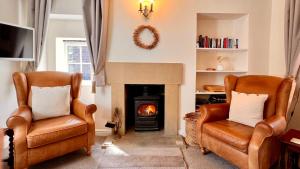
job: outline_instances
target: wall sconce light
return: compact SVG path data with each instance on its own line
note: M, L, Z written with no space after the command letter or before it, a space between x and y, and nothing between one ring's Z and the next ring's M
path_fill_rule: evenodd
M149 16L153 11L154 0L140 0L139 3L140 7L139 5L139 11L142 15L143 14L147 19Z

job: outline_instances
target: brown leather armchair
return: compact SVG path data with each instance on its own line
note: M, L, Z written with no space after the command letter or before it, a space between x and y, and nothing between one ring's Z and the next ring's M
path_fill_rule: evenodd
M79 94L82 77L81 73L76 73L72 74L59 72L43 72L21 73L18 72L13 74L13 79L16 89L18 104L19 108L12 114L7 121L7 127L14 130L14 167L17 169L22 169L27 168L31 165L59 156L60 156L84 147L89 156L91 152L91 147L94 143L95 137L95 126L92 114L96 111L97 107L94 105L86 105L79 101ZM47 87L60 86L64 86L66 85L71 85L71 95L72 99L71 106L71 115L64 116L34 121L33 122L31 108L31 86Z
M280 143L278 137L280 135L284 132L287 124L286 117L288 102L292 84L292 79L258 75L258 76L253 75L238 77L230 75L224 79L227 99L227 103L221 104L214 104L201 106L200 110L201 114L197 123L197 130L198 142L203 153L207 153L209 150L213 152L234 164L240 168L259 169L269 169L274 163L278 161L280 154ZM254 128L246 125L227 120L229 113L231 98L231 92L232 90L245 93L268 94L269 96L264 107L264 120L258 123Z

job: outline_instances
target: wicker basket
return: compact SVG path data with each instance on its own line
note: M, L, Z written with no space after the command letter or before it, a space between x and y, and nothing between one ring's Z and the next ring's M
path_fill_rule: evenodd
M184 119L186 122L186 133L185 142L190 146L198 146L197 139L196 126L197 120L200 115L199 112L193 112L191 113L187 113L184 118Z

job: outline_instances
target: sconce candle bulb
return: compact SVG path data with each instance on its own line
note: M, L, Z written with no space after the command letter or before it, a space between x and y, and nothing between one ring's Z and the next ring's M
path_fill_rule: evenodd
M150 0L151 6L150 12L153 12L153 8L154 0Z
M154 4L154 0L139 0L139 10L137 10L147 18L149 17L149 16L153 11Z
M140 1L140 7L139 11L142 12L142 3Z

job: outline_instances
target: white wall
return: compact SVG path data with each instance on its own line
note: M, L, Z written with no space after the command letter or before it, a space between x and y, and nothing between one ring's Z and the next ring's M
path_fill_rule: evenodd
M180 111L179 120L183 117L186 112L194 111L195 101L195 97L194 93L195 89L195 78L196 60L195 41L196 23L195 0L191 0L188 2L181 0L172 0L156 1L153 15L147 21L143 16L138 13L138 1L114 0L111 2L110 21L109 27L110 31L109 46L108 56L110 62L129 62L180 63L184 63L184 80L180 90ZM143 24L152 25L157 29L160 35L160 41L157 47L152 50L141 49L135 45L132 39L133 32L138 26ZM111 111L109 106L106 101L106 105L99 106L104 107L104 111L101 111L101 114L110 114ZM110 98L110 92L108 88L105 93L107 98ZM184 129L184 125L181 120L180 124L180 128ZM97 126L103 127L104 123ZM108 119L104 119L103 123Z
M285 60L284 33L284 19L285 1L283 0L272 0L272 12L271 23L270 36L270 40L269 47L270 45L269 66L269 74L277 76L284 76L286 72Z
M272 75L281 76L285 76L286 74L285 56L284 35L284 23L285 15L284 17L285 7L285 2L281 0L273 0L272 3L272 16L271 23L270 40L270 44L269 73ZM300 125L299 121L300 117L300 105L298 101L298 103L293 116L289 123L288 128L291 128L300 130Z
M1 110L0 117L0 128L5 127L6 127L6 120L11 113L17 108L17 103L15 91L14 86L12 80L12 73L20 70L20 63L16 62L0 60L0 80L1 84L0 91L0 112ZM19 19L18 16L19 1L17 0L0 0L0 22L5 22L9 23L18 24Z
M109 61L124 62L165 62L170 63L175 62L184 64L184 82L181 88L180 101L180 111L179 120L183 117L185 113L194 111L195 99L194 90L195 92L195 76L196 56L195 52L196 26L196 12L219 13L249 13L250 30L249 39L249 72L252 74L268 74L270 25L271 9L271 0L259 1L261 0L191 0L187 1L181 0L173 0L155 1L155 11L149 20L145 20L138 12L138 1L118 0L112 0L111 3L109 28L110 32L108 53ZM160 42L157 48L150 51L138 48L134 44L132 40L132 34L137 25L148 24L154 26L160 34ZM97 120L97 128L104 126L104 122L109 119L111 112L109 100L103 103L99 102L100 98L104 101L110 99L110 90L108 86L96 95L96 100L101 110L97 113L108 119ZM184 121L180 120L180 133L184 135Z
M51 11L52 13L61 14L74 14L79 15L77 14L82 14L81 3L82 5L82 0L53 0L52 10Z
M47 70L51 70L55 71L56 69L56 57L55 59L56 53L56 39L57 37L62 38L85 38L84 30L83 25L83 21L81 20L63 20L51 19L49 23L47 38L46 42L46 46L47 66Z
M284 32L284 22L285 18L284 14L285 10L285 1L279 0L272 0L272 15L271 22L270 37L270 41L269 45L270 45L269 67L269 74L271 75L280 76L284 77L286 74L285 55ZM300 125L299 121L300 117L300 104L298 103L295 110L294 114L287 128L291 128L300 130Z
M194 111L194 107L195 97L194 93L195 87L195 75L196 55L195 51L196 29L196 12L224 12L249 13L250 30L249 39L249 70L251 74L267 74L277 71L276 66L270 65L276 62L269 56L273 53L273 49L278 48L271 45L270 36L279 47L278 38L272 37L278 29L273 26L282 24L276 20L277 11L274 6L281 7L280 0L274 0L273 6L271 0L191 0L187 1L183 0L171 0L155 1L155 11L149 20L145 20L138 12L138 1L118 0L111 0L109 31L109 40L108 57L109 61L128 62L157 62L180 63L184 63L184 82L180 91L180 119L188 112ZM0 61L0 80L10 85L0 89L0 107L3 107L6 112L10 112L16 104L11 79L10 77L12 72L19 69L19 65ZM151 51L138 48L134 44L132 40L132 34L137 25L149 24L157 28L160 34L160 42L157 48ZM111 110L110 103L110 86L103 88L97 88L98 92L95 99L99 109L96 114L96 129L104 129L105 122L110 119ZM18 19L18 12L14 13L17 4L17 0L0 0L0 16L0 20L5 20L17 23ZM53 12L57 13L80 14L81 12L79 1L67 0L56 0L54 4L55 8ZM64 36L69 33L68 37L73 35L71 30L78 29L77 24L70 26L67 22L59 21L51 21L49 28L57 29L55 36ZM46 54L49 58L45 61L48 70L55 70L54 50L53 41L54 32L49 32L50 39L47 40L47 49ZM184 134L184 122L180 120L181 133ZM282 61L282 57L278 55L276 63L279 65ZM89 98L94 96L87 91L83 93ZM85 33L81 30L78 30L81 37ZM57 22L56 27L52 23ZM272 24L272 29L269 28ZM67 29L69 31L62 31Z

